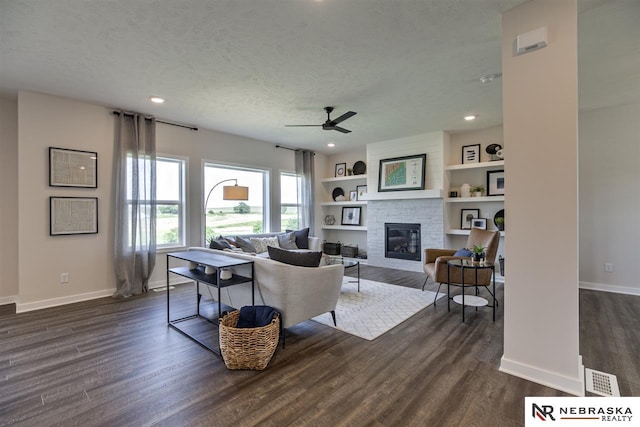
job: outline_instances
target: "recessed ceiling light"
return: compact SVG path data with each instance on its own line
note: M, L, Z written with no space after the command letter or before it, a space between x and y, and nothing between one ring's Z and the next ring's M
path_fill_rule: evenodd
M335 147L335 143L331 142L326 145L329 147Z
M472 121L476 119L479 116L477 115L468 115L464 117L464 120L468 121Z
M154 103L161 104L165 102L166 101L162 98L154 96L150 96L152 97L149 97L149 100Z

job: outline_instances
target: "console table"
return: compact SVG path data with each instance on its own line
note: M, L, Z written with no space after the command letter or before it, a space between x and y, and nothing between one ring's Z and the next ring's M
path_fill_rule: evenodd
M254 262L219 254L210 253L199 251L186 251L179 252L167 253L166 291L167 295L167 318L168 326L176 330L216 354L220 355L219 346L213 346L198 338L178 325L182 322L194 319L198 319L206 321L218 328L222 311L221 294L221 288L251 282L252 286L252 305L255 303ZM196 281L196 313L176 319L171 319L170 312L170 288L169 281L171 273ZM215 321L201 315L199 306L200 296L200 283L217 289L218 310ZM249 266L250 273L249 277L233 273L230 279L225 280L220 278L220 270L224 268L238 267L239 266ZM190 262L191 266L183 266L171 267L171 259Z

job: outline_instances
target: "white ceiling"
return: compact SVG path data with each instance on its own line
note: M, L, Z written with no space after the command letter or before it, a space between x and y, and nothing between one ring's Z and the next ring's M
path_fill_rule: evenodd
M12 94L23 88L151 114L163 119L327 153L326 142L336 142L336 152L368 143L439 130L460 131L502 124L501 79L491 84L480 84L480 76L501 72L500 14L524 0L188 0L178 1L130 0L0 0L0 92ZM580 0L579 52L580 108L594 108L639 101L640 68L640 0ZM349 135L314 127L286 128L284 124L321 124L326 118L324 106L335 106L334 118L351 109L359 113L340 125L353 131ZM150 95L165 97L167 103L157 106L147 100ZM462 119L467 113L479 113L479 119L469 124Z

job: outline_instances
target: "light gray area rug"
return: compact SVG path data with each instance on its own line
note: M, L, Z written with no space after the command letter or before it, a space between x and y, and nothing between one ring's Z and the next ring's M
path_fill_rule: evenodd
M345 276L336 309L337 327L334 327L330 312L314 317L312 320L368 340L373 340L406 320L424 308L432 304L436 293L431 291L426 291L362 279L360 283L360 292L357 292L357 283L351 283L355 278ZM447 294L439 293L438 300Z

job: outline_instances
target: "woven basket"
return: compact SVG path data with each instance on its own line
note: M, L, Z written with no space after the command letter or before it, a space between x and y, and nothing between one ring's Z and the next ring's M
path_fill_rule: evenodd
M261 370L265 369L272 357L278 344L279 337L280 321L279 314L266 326L254 328L235 328L237 323L240 311L236 310L225 315L220 321L219 334L220 348L223 359L228 369L240 369Z

